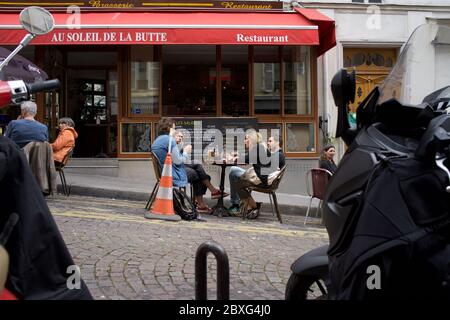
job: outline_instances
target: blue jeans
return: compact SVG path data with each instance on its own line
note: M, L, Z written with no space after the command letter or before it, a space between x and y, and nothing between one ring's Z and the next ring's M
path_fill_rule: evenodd
M230 200L232 205L239 205L240 201L240 198L237 191L237 181L238 183L240 177L244 174L245 170L245 169L236 166L232 166L230 169L229 175L230 187Z

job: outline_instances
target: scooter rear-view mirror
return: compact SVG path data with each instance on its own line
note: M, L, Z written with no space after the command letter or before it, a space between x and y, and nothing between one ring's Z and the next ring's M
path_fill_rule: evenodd
M348 116L348 104L354 102L355 94L356 83L355 76L355 71L353 71L349 75L345 69L342 69L336 73L332 80L331 85L331 89L333 97L335 103L338 108L338 114L336 130L335 137L342 137L345 143L349 145L353 139L355 135L350 128Z
M22 27L30 33L36 35L41 35L46 34L53 30L54 24L54 19L50 12L40 7L32 6L26 8L21 11L19 18Z
M0 64L0 72L3 67L7 65L12 58L36 36L46 34L52 31L54 27L54 19L51 13L43 8L35 6L31 6L26 8L21 11L19 18L21 24L23 28L29 32L22 40L15 50Z

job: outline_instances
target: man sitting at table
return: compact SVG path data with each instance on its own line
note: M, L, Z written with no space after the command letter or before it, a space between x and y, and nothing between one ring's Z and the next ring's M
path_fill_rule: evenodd
M262 142L262 135L254 130L250 130L246 133L244 142L246 150L245 161L246 164L252 164L252 166L246 170L240 167L236 166L231 167L229 175L231 194L231 205L228 211L231 215L237 215L240 211L240 203L246 202L248 210L247 216L257 217L262 203L255 201L250 194L247 189L249 187L262 184L263 185L268 185L269 170L275 171L285 165L280 163L279 152L273 152L266 148ZM276 167L271 167L276 165Z
M282 140L275 136L272 136L268 138L267 146L270 151L272 155L278 155L279 162L278 169L284 168L285 164L285 156L281 148L282 146Z
M212 209L208 207L203 198L203 196L206 192L206 188L210 190L212 199L218 199L221 195L220 190L213 186L210 182L211 178L206 172L201 164L197 163L186 163L185 161L184 166L188 180L193 186L194 190L194 194L198 205L197 209L199 212L210 213ZM175 134L175 139L181 154L185 154L184 150L187 146L191 149L190 145L183 147L183 133L178 129ZM224 192L224 197L228 196L228 193Z
M163 165L168 151L169 141L169 134L172 138L171 142L172 168L172 175L173 185L176 187L184 187L187 185L188 181L185 165L189 158L189 154L192 150L192 146L188 145L183 148L183 153L177 148L175 138L175 121L170 118L162 118L158 123L158 131L159 135L152 144L151 149L157 157L162 167ZM204 201L203 199L203 195L195 194L195 196L198 206L198 213L210 213L211 211ZM196 189L195 185L202 184L201 180L194 181L190 181L194 186L194 190Z
M165 160L168 152L169 139L169 135L175 131L175 123L172 119L168 118L162 118L158 123L157 128L159 135L153 143L151 147L151 151L154 152L160 163L163 168ZM186 174L183 163L187 160L187 155L182 155L176 147L175 139L173 137L171 143L172 167L172 179L174 187L185 187L188 182ZM186 150L186 153L190 152L190 150Z
M37 108L36 104L32 101L26 101L21 104L21 114L17 120L14 120L9 123L6 129L5 136L9 138L14 142L21 148L22 148L27 144L33 141L37 141L42 142L48 141L48 130L47 126L34 119L37 113Z

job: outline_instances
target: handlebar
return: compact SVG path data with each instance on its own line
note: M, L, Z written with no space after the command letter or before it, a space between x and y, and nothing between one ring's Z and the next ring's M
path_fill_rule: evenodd
M51 79L53 80L49 80L30 84L26 84L27 89L29 94L38 93L38 92L55 90L59 88L60 88L60 81L57 79Z

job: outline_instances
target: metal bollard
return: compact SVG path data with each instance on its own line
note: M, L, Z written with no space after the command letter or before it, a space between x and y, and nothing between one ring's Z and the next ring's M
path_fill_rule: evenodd
M207 255L209 252L213 253L217 261L217 300L229 300L229 263L227 253L221 245L213 241L207 241L199 246L196 253L195 262L195 300L207 300Z

